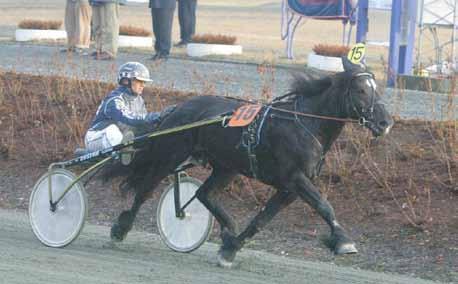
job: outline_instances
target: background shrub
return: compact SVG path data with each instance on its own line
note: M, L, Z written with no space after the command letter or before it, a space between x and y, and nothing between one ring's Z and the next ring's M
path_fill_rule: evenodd
M346 56L351 48L349 46L335 45L322 44L318 44L313 47L313 51L318 55L334 57L339 57Z
M209 34L203 34L201 35L197 35L193 36L192 41L192 42L197 43L218 44L234 45L236 42L237 38L234 36L230 36L218 34L217 35Z
M60 20L53 21L51 20L35 20L28 19L21 21L18 25L19 28L24 29L29 29L48 30L59 30L62 25L62 21Z
M143 28L131 26L120 26L119 31L119 35L132 36L136 36L147 37L152 35L151 31L149 31Z

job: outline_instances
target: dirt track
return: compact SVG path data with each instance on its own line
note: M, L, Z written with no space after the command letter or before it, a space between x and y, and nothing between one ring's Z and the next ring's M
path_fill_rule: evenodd
M229 270L216 267L215 254L218 247L214 244L207 244L191 254L181 254L172 252L161 243L157 235L135 232L131 233L125 242L114 246L109 241L109 227L87 225L77 240L67 248L57 249L45 247L36 239L30 229L25 212L0 210L0 267L1 283L44 283L49 284L58 283L205 283L316 283L434 283L428 281L392 275L338 267L333 265L295 260L265 253L245 250L238 257L235 268Z

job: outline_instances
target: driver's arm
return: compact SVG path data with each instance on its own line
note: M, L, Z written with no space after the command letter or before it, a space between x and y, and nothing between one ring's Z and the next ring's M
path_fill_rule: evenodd
M105 107L104 112L106 116L113 120L118 121L127 125L136 127L137 126L141 126L147 123L146 114L137 114L131 111L125 104L121 97L115 97L107 103Z

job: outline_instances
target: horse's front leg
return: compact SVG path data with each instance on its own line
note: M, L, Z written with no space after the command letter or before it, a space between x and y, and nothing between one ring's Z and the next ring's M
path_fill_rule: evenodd
M328 201L322 198L318 190L306 176L302 172L298 171L292 175L288 187L292 189L305 201L313 208L317 211L320 216L327 222L331 229L331 244L332 248L336 254L341 254L356 253L357 251L355 244L348 235L343 228L337 221L334 210Z
M297 194L292 192L286 191L281 190L276 192L268 201L264 207L253 219L246 228L237 238L237 242L243 245L246 239L252 237L268 224L282 209L286 207L290 204L297 199Z
M224 267L231 267L233 261L237 252L242 248L247 238L251 238L273 219L280 210L292 203L298 196L294 193L283 191L279 191L269 199L264 208L250 223L240 235L236 236L227 232L222 234L223 244L221 249L219 252L218 257L219 264Z

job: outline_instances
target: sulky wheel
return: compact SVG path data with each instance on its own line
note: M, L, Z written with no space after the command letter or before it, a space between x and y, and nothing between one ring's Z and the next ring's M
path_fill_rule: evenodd
M32 192L29 203L29 218L32 229L37 238L44 244L51 247L63 247L69 244L78 237L84 225L85 219L87 215L87 198L83 187L78 181L65 195L56 206L54 211L51 209L48 188L48 177L49 173L45 173L38 181L35 185ZM76 177L72 172L64 169L56 169L52 171L52 193L53 201L57 200L68 185L74 181Z
M173 250L179 252L190 252L201 246L208 238L213 226L213 217L203 204L196 198L185 208L183 217L177 217L175 212L174 193L174 184L170 184L165 190L161 196L157 210L157 225L161 238L166 245ZM182 206L188 202L193 196L202 183L198 180L190 177L185 177L180 179L180 202Z

